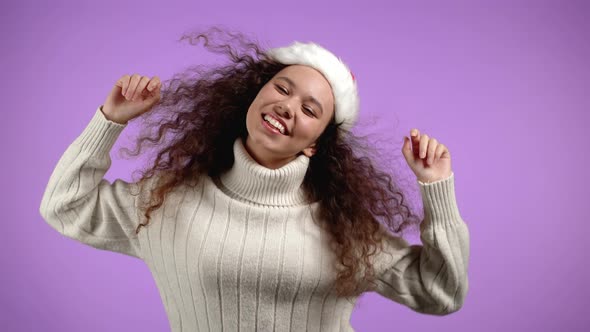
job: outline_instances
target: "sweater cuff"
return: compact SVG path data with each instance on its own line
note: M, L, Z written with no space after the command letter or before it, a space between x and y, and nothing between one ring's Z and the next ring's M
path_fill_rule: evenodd
M430 221L435 224L439 225L458 224L462 221L456 200L454 184L454 173L453 173L447 178L430 183L426 183L419 182L420 190L423 202L425 219Z
M127 125L114 122L107 119L101 109L102 105L100 105L95 112L89 123L80 135L76 139L73 144L80 146L80 152L85 152L102 157L109 154L110 151L120 134Z

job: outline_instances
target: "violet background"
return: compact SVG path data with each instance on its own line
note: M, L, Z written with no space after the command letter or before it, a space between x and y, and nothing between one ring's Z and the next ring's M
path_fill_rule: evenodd
M590 78L590 2L586 1L295 1L216 1L113 1L81 2L5 1L0 4L2 96L2 208L5 212L0 247L0 331L169 331L169 324L151 273L141 260L93 248L63 237L47 225L39 214L40 201L51 172L64 150L80 134L117 79L126 72L168 78L189 66L220 58L199 47L176 41L185 31L218 23L253 35L273 47L297 40L318 42L337 54L351 67L358 81L361 100L361 121L377 114L382 120L375 128L391 133L397 140L379 147L400 153L402 137L415 127L446 144L451 152L458 205L471 233L470 287L463 309L444 317L419 314L373 293L361 296L350 322L357 331L589 331L589 274L588 141ZM106 179L128 178L139 164L112 155L113 163ZM134 131L127 128L113 151Z

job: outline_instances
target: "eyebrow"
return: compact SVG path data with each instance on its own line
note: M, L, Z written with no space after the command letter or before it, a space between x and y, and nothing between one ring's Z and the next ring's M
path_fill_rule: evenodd
M308 97L311 101L312 102L316 104L320 110L320 111L323 116L323 109L321 104L317 99L312 96L308 96ZM296 84L290 78L282 76L276 78L278 79L282 79L295 88L297 88Z

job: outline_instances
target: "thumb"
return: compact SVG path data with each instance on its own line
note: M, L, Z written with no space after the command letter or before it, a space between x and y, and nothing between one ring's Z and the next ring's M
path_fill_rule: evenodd
M408 164L412 164L415 160L415 158L411 148L410 139L406 136L404 136L404 141L402 147L402 153L408 163Z
M117 80L117 81L113 86L108 96L107 95L107 100L111 100L111 102L114 102L118 100L124 99L124 97L122 94L123 84L122 80Z
M113 87L111 91L111 96L116 96L122 92L122 84L121 80L118 80Z

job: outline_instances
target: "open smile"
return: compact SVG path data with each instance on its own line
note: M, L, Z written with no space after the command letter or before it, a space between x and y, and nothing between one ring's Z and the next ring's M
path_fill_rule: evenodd
M264 118L266 115L267 114L262 114L261 117L262 125L271 132L275 134L277 134L287 136L287 131L285 127L283 125L285 134L281 133L281 131L276 127L264 119Z

